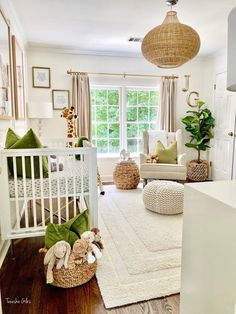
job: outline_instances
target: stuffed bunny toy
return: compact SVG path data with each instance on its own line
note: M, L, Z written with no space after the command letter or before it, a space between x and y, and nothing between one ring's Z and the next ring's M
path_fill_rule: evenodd
M65 268L68 268L68 261L71 250L70 244L65 241L59 241L51 247L47 252L44 258L44 265L48 265L46 278L47 280L47 284L51 284L54 280L53 275L53 270L55 263L56 265L56 269L60 269L64 265Z
M79 239L75 241L73 246L72 251L69 257L68 268L71 269L75 268L76 265L82 264L86 262L86 260L88 264L91 264L95 262L95 258L92 254L92 250L90 246L86 240L82 239Z
M92 249L92 251L96 258L99 259L102 257L102 254L99 248L93 243L95 240L95 233L92 231L85 231L85 232L81 234L81 239L85 239L88 242Z
M95 237L93 242L100 250L104 249L103 242L102 244L100 231L99 229L94 227L93 229L92 227L91 231L94 233Z

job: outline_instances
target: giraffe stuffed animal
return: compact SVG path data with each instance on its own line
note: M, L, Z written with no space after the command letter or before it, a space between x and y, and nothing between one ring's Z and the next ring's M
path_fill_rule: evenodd
M75 122L78 116L75 113L75 108L72 106L69 108L64 107L62 112L61 117L66 118L67 122L67 137L70 138L75 138L77 137L76 126ZM69 147L73 147L73 143L71 142L67 144Z

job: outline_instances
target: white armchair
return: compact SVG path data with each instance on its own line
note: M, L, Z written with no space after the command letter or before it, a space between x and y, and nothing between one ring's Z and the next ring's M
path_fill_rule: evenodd
M147 179L154 179L177 180L186 180L186 175L187 171L186 164L186 154L182 153L182 132L180 129L175 132L164 133L166 138L164 139L167 142L162 144L169 146L172 142L176 140L177 144L177 164L153 163L147 163L146 160L148 154L154 153L157 140L163 141L163 132L161 140L158 136L160 135L160 131L144 131L143 135L144 153L140 153L140 176L144 182L144 187L147 183ZM155 138L155 141L152 139Z

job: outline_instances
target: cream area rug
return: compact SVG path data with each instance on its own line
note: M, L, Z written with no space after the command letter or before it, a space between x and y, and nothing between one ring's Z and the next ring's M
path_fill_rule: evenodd
M182 215L176 215L168 216L156 214L145 209L142 200L142 189L130 190L124 191L118 190L114 187L108 187L106 190L106 195L99 197L99 223L105 248L103 256L99 263L96 275L105 306L106 308L110 308L178 293L180 289L181 242L182 234Z

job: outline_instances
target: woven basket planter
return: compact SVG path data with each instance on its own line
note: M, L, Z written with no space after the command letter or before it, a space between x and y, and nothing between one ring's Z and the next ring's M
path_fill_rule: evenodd
M67 269L63 268L59 269L54 268L53 271L53 275L54 279L53 283L50 284L57 287L66 288L70 288L74 287L79 286L89 281L95 274L97 268L97 264L96 260L93 264L83 263L85 264L78 265L73 269ZM47 270L47 266L44 267L45 276L46 276Z
M136 189L139 183L140 179L139 171L138 167L135 162L121 162L116 165L115 171L113 173L113 179L116 186L119 189L127 190L132 189Z
M207 179L208 175L208 162L209 161L205 160L200 163L199 163L195 160L193 160L189 162L187 172L187 177L189 180L199 182L204 181Z

